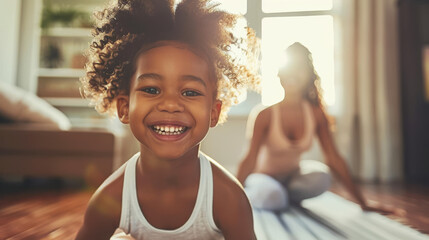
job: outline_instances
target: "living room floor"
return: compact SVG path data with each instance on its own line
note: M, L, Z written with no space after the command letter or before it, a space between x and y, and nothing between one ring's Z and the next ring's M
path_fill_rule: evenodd
M4 188L2 186L0 194L0 239L27 239L25 240L40 239L74 239L75 235L82 223L85 209L93 191L74 187L70 188L58 187L58 185L50 183L49 187L23 188L16 188L11 192L10 187ZM370 200L377 201L381 201L386 204L406 210L406 215L402 217L392 216L387 216L393 219L418 230L423 233L429 234L429 188L415 185L397 184L386 185L368 184L361 184L365 196ZM348 194L339 185L334 184L331 191L344 197L350 199Z

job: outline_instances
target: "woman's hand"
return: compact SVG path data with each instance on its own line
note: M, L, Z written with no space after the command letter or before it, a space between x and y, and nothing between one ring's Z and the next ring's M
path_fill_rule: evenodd
M402 209L393 207L388 205L381 205L380 203L371 201L364 204L361 204L361 207L363 211L372 211L377 212L383 215L393 215L401 217L406 215L406 211Z

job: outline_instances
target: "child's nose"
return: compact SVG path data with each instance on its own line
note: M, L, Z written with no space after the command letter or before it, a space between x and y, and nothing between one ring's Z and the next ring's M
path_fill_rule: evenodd
M174 93L168 94L170 93L165 93L158 105L158 109L159 111L172 112L180 112L184 111L184 107L182 103L181 104L180 96L177 95L179 94L172 94Z

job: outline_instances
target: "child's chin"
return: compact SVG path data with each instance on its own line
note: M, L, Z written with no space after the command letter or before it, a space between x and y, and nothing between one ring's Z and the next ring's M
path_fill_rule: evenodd
M178 159L184 155L185 153L185 152L178 150L174 151L173 149L170 149L166 151L161 151L157 154L159 158L167 160L173 160Z

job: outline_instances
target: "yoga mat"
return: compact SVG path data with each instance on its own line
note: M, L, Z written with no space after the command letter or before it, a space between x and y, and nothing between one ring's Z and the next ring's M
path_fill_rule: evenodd
M374 212L363 212L358 205L339 196L330 192L326 192L318 197L306 200L302 202L301 207L293 206L286 211L276 212L261 210L257 209L253 210L255 230L258 239L265 240L338 240L342 239L357 240L429 240L429 236L421 233L400 223Z

